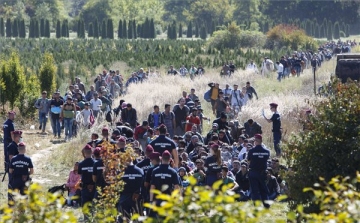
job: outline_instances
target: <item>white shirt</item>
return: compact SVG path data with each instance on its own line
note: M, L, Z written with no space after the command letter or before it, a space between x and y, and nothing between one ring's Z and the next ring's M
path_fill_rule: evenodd
M276 72L280 73L283 73L284 68L283 65L284 64L278 63L280 64L276 66L278 66L278 71Z
M255 63L251 64L251 63L247 65L246 70L251 70L257 72L258 72L258 69Z
M240 160L238 161L241 161L245 159L246 157L245 158L243 157L246 152L247 152L247 148L245 147L243 147L239 153L238 159Z
M90 100L91 108L93 111L99 111L102 105L102 101L99 99L96 100L92 99Z
M224 89L223 91L225 96L230 96L232 92L232 89L228 88L229 89Z
M81 114L83 117L84 124L86 125L90 123L90 120L91 110L89 110L83 109L81 112Z
M231 105L234 106L241 106L241 103L240 90L232 90L231 95Z

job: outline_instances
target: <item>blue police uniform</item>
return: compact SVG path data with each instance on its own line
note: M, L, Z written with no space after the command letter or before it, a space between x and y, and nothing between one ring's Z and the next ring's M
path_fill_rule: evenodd
M132 209L137 207L137 201L132 198L141 194L141 188L143 184L144 174L143 170L138 167L134 165L130 165L125 169L124 173L125 174L121 177L125 184L123 191L121 192L119 201L118 206L119 212L121 209L125 213L130 215L132 213Z
M168 164L161 164L156 168L152 171L151 180L151 185L154 185L156 190L159 190L166 194L171 194L173 190L175 185L180 185L180 180L178 175L175 169L171 168Z
M163 152L167 150L171 153L173 149L176 149L176 145L175 145L174 141L164 135L160 135L149 144L154 148L154 152L159 152L157 153L163 154Z
M248 152L248 160L250 161L249 170L249 179L250 183L251 195L252 200L262 200L263 202L268 199L268 189L266 185L266 178L267 160L269 159L270 155L270 151L262 146L261 145L257 145ZM269 205L264 203L264 207L269 207Z
M33 168L33 166L31 158L23 154L20 154L13 157L10 163L10 168L13 169L12 178L10 181L10 185L13 190L17 189L18 190L19 190L21 194L24 194L25 183L30 180L29 173L29 168Z
M207 167L206 174L206 185L207 185L211 187L216 181L220 179L219 176L221 172L221 165L218 164L215 156L209 156L205 161L205 167Z
M11 132L15 130L14 124L12 120L11 119L7 119L3 124L3 130L4 152L4 156L5 160L4 161L5 171L7 172L9 167L10 159L9 161L9 156L7 152L7 148L10 143L12 142L11 133Z
M81 192L81 202L83 207L87 202L91 202L94 196L95 190L95 184L92 179L93 169L94 163L95 163L93 159L91 158L87 158L80 162L78 168L78 172L81 176L82 187Z
M97 198L98 194L98 189L96 188L100 187L102 189L106 186L106 182L104 178L103 173L104 167L102 159L96 159L93 166L93 170L92 175L96 176L96 180L95 185L96 190L95 193L94 198Z
M148 170L152 167L151 164L151 162L149 158L146 158L136 164L137 167L141 168L144 172L144 176L148 176L147 175ZM147 200L149 193L147 192L149 192L144 186L144 184L142 184L142 191L141 195L144 200ZM145 177L144 178L145 180Z
M10 155L14 157L15 156L19 154L18 150L18 146L16 142L13 141L8 145L7 150L8 156L10 156Z
M281 154L281 150L279 144L280 144L281 136L281 124L280 115L278 113L274 113L270 119L272 122L272 128L274 143L274 148L276 152L276 155L280 155Z
M180 179L175 169L171 168L168 164L162 164L157 167L153 169L151 177L151 185L154 185L156 190L162 191L162 193L167 194L171 194L174 189L174 186L179 185L181 184ZM156 200L156 206L160 206L162 201L158 199L157 200L154 194L154 200ZM152 211L150 211L149 216L152 217L156 217L156 213Z

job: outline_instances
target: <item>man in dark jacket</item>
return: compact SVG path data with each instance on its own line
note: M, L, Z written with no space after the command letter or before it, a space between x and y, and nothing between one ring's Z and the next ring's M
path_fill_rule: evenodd
M256 134L262 134L262 129L261 125L256 122L253 121L253 119L249 119L248 121L244 123L245 131L247 135L249 135L250 138L254 136Z
M155 128L163 124L164 124L164 119L162 114L159 110L159 106L157 105L155 105L154 108L154 112L150 113L148 117L148 122L150 127L154 129Z
M124 124L125 122L129 123L132 128L135 129L137 122L137 113L135 109L133 107L132 109L132 104L128 103L126 108L122 110L121 115L121 119Z

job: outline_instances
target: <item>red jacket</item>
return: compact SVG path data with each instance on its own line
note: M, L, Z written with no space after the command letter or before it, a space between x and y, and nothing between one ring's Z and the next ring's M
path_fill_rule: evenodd
M139 136L141 140L142 138L142 136L147 132L148 128L144 128L142 127L144 126L140 125L135 128L134 137L135 140L139 140Z

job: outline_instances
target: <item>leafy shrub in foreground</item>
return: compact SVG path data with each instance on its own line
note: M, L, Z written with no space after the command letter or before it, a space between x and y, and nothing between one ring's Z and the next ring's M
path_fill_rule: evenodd
M314 114L310 116L308 130L300 133L296 136L293 136L288 143L285 150L287 157L288 165L292 167L293 172L286 179L289 185L291 198L290 207L295 210L299 203L307 206L306 211L319 211L320 206L313 201L313 197L311 193L303 193L303 188L310 187L322 177L327 181L336 176L350 176L351 178L356 176L356 171L360 170L360 96L360 91L359 84L354 82L345 84L335 81L332 85L332 94L325 99L318 101L314 106Z

